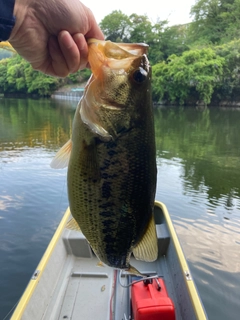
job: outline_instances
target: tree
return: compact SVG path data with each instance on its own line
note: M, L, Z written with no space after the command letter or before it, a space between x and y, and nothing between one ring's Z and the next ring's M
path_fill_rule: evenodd
M198 0L194 6L192 6L190 13L194 18L193 22L190 27L189 34L191 38L191 41L207 43L219 43L221 38L221 34L225 31L224 30L222 23L220 14L221 10L221 0Z
M25 69L24 71L26 84L27 88L27 93L31 93L36 94L40 96L50 96L52 92L58 88L59 86L59 82L62 80L57 78L45 75L43 73L33 70L30 64L28 64Z
M223 75L219 86L214 95L216 101L226 100L231 101L239 101L240 97L240 40L235 40L237 41L232 41L222 45L214 47L216 54L225 59L225 63L223 71Z
M0 92L3 93L7 90L8 86L7 79L7 67L8 59L5 59L0 61Z
M164 29L158 36L160 44L160 49L162 53L162 57L165 61L172 54L180 55L185 51L189 50L189 47L187 43L187 38L188 25L189 24L185 25L166 26Z
M128 16L124 14L119 10L115 10L104 18L100 23L100 27L105 35L106 39L106 40L110 40L114 42L129 42L129 29L131 25L131 22Z
M24 93L27 89L25 80L24 69L27 62L20 57L19 55L15 55L13 58L8 60L7 69L7 81L9 86L8 87L8 91L13 92L17 92Z
M129 20L130 18L131 25L129 34L129 38L132 43L139 43L143 42L144 43L148 43L152 38L153 31L152 30L152 25L147 16L145 15L138 15L134 13L130 15Z
M189 36L190 42L200 43L205 45L209 43L216 44L224 43L240 36L239 24L240 20L240 0L198 0L191 10L191 15L193 16L194 20L189 29Z
M219 56L210 48L198 50L197 49L184 52L180 57L173 55L169 57L167 62L164 61L154 66L153 67L153 97L155 101L166 100L172 102L170 103L182 104L186 103L189 97L193 97L197 101L203 101L205 105L210 103L214 89L219 85L223 71L223 67L225 62L225 59Z
M101 21L100 26L105 34L107 40L118 42L145 43L149 45L149 51L148 56L151 64L153 65L167 58L169 55L174 53L180 55L184 50L188 50L188 47L186 43L186 34L187 26L179 26L167 27L167 20L162 21L158 20L153 24L146 15L138 15L134 13L129 16L127 16L120 11L114 11Z

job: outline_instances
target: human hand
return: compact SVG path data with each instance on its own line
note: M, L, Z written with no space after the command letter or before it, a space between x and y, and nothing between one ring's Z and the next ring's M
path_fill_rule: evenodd
M60 77L64 77L74 72L87 66L87 60L88 48L86 39L91 38L104 39L103 34L97 24L92 12L83 4L78 0L15 0L14 14L16 18L16 23L11 34L9 41L16 51L28 61L30 62L33 68L47 74Z

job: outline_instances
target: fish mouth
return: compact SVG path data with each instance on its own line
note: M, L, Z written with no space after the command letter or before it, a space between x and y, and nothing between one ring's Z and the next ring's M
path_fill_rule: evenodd
M86 86L84 95L81 104L80 115L83 122L90 130L104 141L108 141L116 138L124 132L132 131L131 127L125 131L128 126L120 113L129 107L130 96L132 89L138 91L141 85L148 77L150 66L146 54L149 46L145 44L138 44L114 43L110 41L106 41L94 39L88 39L88 45L89 51L88 56L88 60L91 68L92 74ZM116 127L113 123L118 116L119 111L119 125ZM106 111L111 111L110 113Z
M102 79L102 75L101 68L105 67L122 72L128 72L133 63L138 65L137 61L136 64L134 60L138 60L142 57L147 55L148 49L148 45L143 43L114 43L110 41L97 40L92 38L88 40L88 47L89 51L88 55L88 59L92 72L96 78Z
M143 43L114 43L110 41L99 40L94 38L91 38L87 40L88 46L94 45L97 46L99 45L103 47L101 48L105 47L104 52L106 56L106 57L116 59L122 59L130 55L138 56L140 55L147 54L149 46L147 44Z

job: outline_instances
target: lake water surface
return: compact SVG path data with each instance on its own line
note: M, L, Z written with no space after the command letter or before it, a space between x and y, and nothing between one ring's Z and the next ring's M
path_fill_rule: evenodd
M158 173L158 182L156 198L166 204L168 208L202 300L210 320L238 320L240 312L240 110L232 109L208 109L200 110L193 108L155 108L155 121ZM45 100L10 99L0 99L0 320L4 318L19 299L48 244L68 204L66 193L66 170L54 170L48 165L56 152L70 137L73 115L77 102Z

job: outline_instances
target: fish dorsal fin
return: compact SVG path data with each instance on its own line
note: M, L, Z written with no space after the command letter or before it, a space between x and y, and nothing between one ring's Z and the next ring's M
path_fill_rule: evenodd
M151 262L156 260L158 256L158 246L156 230L154 219L154 217L152 216L147 229L141 240L138 244L133 250L134 257L138 260L146 261L147 262Z
M81 230L77 222L74 218L71 218L66 225L66 228L70 230L77 231L81 231Z
M58 151L51 163L50 166L55 169L61 169L67 167L68 165L69 160L72 148L72 143L71 139L66 143L65 143L63 147Z

